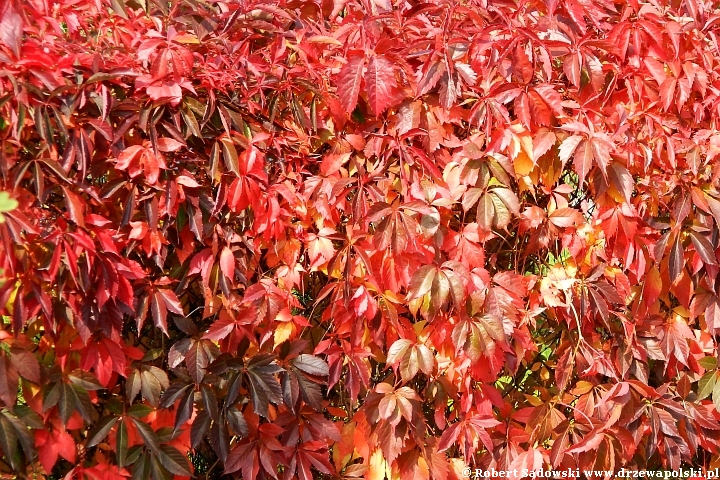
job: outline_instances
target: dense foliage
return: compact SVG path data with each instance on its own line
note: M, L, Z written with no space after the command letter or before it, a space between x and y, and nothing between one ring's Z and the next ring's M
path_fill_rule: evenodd
M178 476L265 478L457 479L466 465L474 468L639 469L720 466L719 269L720 201L720 54L718 5L706 0L439 1L391 0L3 0L0 4L0 238L0 306L4 320L0 334L0 472L70 479L167 478Z

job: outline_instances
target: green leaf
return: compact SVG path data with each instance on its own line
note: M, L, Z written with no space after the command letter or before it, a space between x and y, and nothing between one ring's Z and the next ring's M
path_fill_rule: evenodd
M133 467L133 471L132 480L146 480L150 478L150 457L147 455L141 455L137 460Z
M89 433L86 448L92 447L98 444L107 437L113 426L117 423L118 419L117 417L109 415L101 418Z
M706 370L713 370L717 368L717 358L712 356L706 356L698 361L699 365L703 367Z
M206 385L201 385L201 393L203 404L206 410L214 421L218 421L218 404L217 399L214 392L210 387Z
M258 354L251 360L246 368L246 372L249 384L249 388L256 413L267 418L268 414L268 404L271 402L276 404L282 401L282 392L279 384L274 375L283 369L274 363L274 356L266 354Z
M236 149L231 139L227 138L221 140L222 145L223 157L227 169L239 177L240 175L239 169L238 154Z
M198 138L202 138L201 130L196 118L189 108L185 107L180 109L180 112L186 126L191 134Z
M204 438L210 426L211 420L208 414L203 410L201 410L196 417L192 423L190 435L192 448L197 448L200 444Z
M172 474L165 469L162 465L160 459L153 455L150 460L152 475L153 480L172 480Z
M139 458L142 458L141 455L145 450L144 445L136 445L129 448L127 453L126 460L126 465L131 465L135 463Z
M0 223L4 223L5 219L2 213L11 211L17 208L19 204L18 201L10 197L8 193L4 191L0 191Z
M59 413L63 424L67 424L75 409L76 398L73 390L71 386L61 381L60 386L58 404Z
M117 457L117 463L119 467L124 467L127 463L128 437L127 428L124 421L120 421L116 434L116 446L115 450Z
M92 416L94 412L94 408L88 392L84 389L76 385L69 385L74 396L75 409L79 412L83 419L89 423L93 420Z
M437 272L437 268L433 265L424 265L417 270L413 275L410 281L408 296L407 301L422 297L431 290Z
M478 203L477 215L476 216L476 221L481 228L485 231L492 231L493 221L495 214L494 201L489 194L484 194L481 198Z
M155 406L158 404L162 390L169 388L169 381L166 373L162 370L154 366L146 367L142 367L140 376L141 380L141 389L142 395L151 405Z
M164 350L159 348L153 348L146 351L140 362L151 362L160 358L164 356Z
M477 362L481 356L483 352L484 343L483 345L482 335L476 325L471 325L470 332L467 339L465 347L465 352L468 357L471 361L473 363Z
M677 234L672 246L671 249L668 266L671 282L674 283L680 275L685 265L684 254L681 239L681 235Z
M228 425L232 431L232 432L241 437L246 437L249 433L248 425L243 414L236 407L232 407L227 410L227 419Z
M126 397L128 402L131 404L140 392L142 385L142 380L141 375L139 370L132 370L126 381Z
M191 384L186 384L175 382L167 389L166 389L161 398L159 404L160 408L167 408L171 406L180 398L185 394L186 390L191 388L194 386Z
M143 440L144 444L152 451L155 453L159 452L160 446L158 437L155 432L149 425L142 421L136 419L132 417L129 417L130 419L135 425L139 434Z
M20 467L17 460L17 436L15 430L9 420L4 415L0 415L0 446L5 454L5 457L10 460L13 469L20 470Z
M68 379L74 384L84 389L93 391L103 389L103 387L93 375L82 371L77 370L72 373L68 375Z
M125 75L132 76L138 76L133 70L128 68L129 69L120 69L113 72L100 72L96 73L89 77L85 84L89 84L115 79L121 77Z
M12 425L15 431L17 437L27 458L33 458L36 452L35 449L34 438L28 428L27 424L9 412L2 412L2 414ZM29 416L23 417L28 418ZM33 412L33 414L38 415Z
M401 377L403 382L407 382L414 378L417 373L419 369L419 362L416 348L411 348L403 357L400 363L400 369Z
M708 397L713 392L716 382L717 377L716 372L708 372L699 380L698 385L698 395L700 401Z
M720 374L716 373L715 382L712 395L713 402L717 410L720 410L720 381L718 381L718 375L720 375Z
M42 429L46 427L43 421L40 416L26 405L16 405L13 412L19 421L23 424L23 428L28 427L35 429Z
M160 427L157 431L156 429L156 434L161 444L168 443L177 438L180 432L176 432L172 427L166 426L164 427Z
M180 400L176 413L176 417L174 426L174 430L176 431L189 420L192 415L193 410L194 398L194 389L187 389L184 396ZM214 407L217 408L217 405Z
M162 445L156 455L161 464L171 473L177 475L188 476L193 475L188 466L188 460L180 451L169 445Z
M155 410L151 406L143 404L135 404L127 409L127 414L135 418L139 419L143 418L147 416Z

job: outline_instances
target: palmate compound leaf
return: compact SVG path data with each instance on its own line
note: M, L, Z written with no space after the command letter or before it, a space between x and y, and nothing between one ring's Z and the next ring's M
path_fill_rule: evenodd
M389 365L395 366L399 364L400 373L403 382L407 384L420 370L427 375L431 375L435 366L435 359L430 349L425 344L416 344L407 339L399 339L392 344L388 351L386 363Z
M157 405L160 399L161 392L169 387L169 380L166 372L155 366L141 365L137 369L133 369L126 381L126 394L131 403L136 398L139 393L142 393L142 397L148 401L151 405Z
M456 349L457 354L463 353L474 363L478 361L482 355L491 356L499 344L506 345L507 339L502 320L492 315L482 315L482 316L460 321L454 328L452 332L452 339Z
M102 387L93 376L85 372L75 371L67 377L71 382L66 382L62 379L50 385L45 392L42 405L43 411L46 411L57 405L60 420L66 426L74 412L78 412L82 419L89 423L93 420L93 414L94 410L88 390L98 390Z
M257 414L267 418L268 414L268 407L269 403L277 404L281 402L283 398L281 388L275 375L284 370L275 363L275 356L267 354L258 354L247 365L244 370L247 381L247 386L250 392L254 409Z
M280 374L283 400L286 406L294 412L296 408L298 398L301 397L306 404L317 411L321 411L323 398L320 385L326 383L323 377L329 376L329 366L325 361L318 357L306 354L302 354L290 360L290 368Z
M610 152L613 147L609 136L604 133L595 133L588 136L576 135L572 135L565 139L561 145L559 150L560 158L564 165L572 156L574 169L578 176L578 184L583 185L593 165L597 165L606 180L608 176L608 167L611 161Z
M424 316L433 317L444 308L448 307L451 301L457 307L462 304L465 296L465 289L460 276L464 268L459 262L447 261L440 267L433 265L425 265L419 268L411 278L407 297L412 311L419 311Z
M35 456L36 452L35 446L31 432L28 428L28 424L9 411L2 411L0 414L0 447L10 461L12 467L17 470L21 469L23 455L25 461L29 461Z
M520 206L519 201L515 193L510 189L501 187L490 189L479 198L477 209L477 224L484 230L488 232L494 230L504 230L509 224L514 216L520 216ZM463 202L464 207L471 208L474 201Z
M474 445L479 439L488 451L493 451L493 443L491 438L486 429L494 427L501 422L491 417L485 417L478 415L472 415L465 419L448 427L443 433L438 444L438 451L442 452L448 449L460 439L461 445ZM466 455L465 446L463 446L461 451Z
M198 384L202 381L205 376L207 368L220 354L220 350L211 340L203 338L204 339L193 339L191 342L185 355L185 364L192 379Z

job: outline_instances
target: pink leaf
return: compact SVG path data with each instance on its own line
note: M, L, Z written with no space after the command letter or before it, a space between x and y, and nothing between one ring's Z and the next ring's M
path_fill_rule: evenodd
M173 152L183 147L183 144L171 138L164 137L157 140L157 148L162 152Z
M220 258L220 267L223 273L227 278L231 280L234 278L235 262L235 258L232 252L228 247L224 247L221 253Z
M0 6L0 40L13 51L16 57L20 58L20 53L23 30L23 21L15 7L13 1L4 1L2 6Z

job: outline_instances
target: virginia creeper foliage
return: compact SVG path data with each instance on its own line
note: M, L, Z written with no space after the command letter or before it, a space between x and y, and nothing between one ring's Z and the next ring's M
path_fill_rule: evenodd
M325 0L1 0L0 5L0 269L0 442L2 474L66 479L277 478L455 479L465 466L487 469L667 469L720 467L719 278L720 154L720 9L710 0L462 0Z

